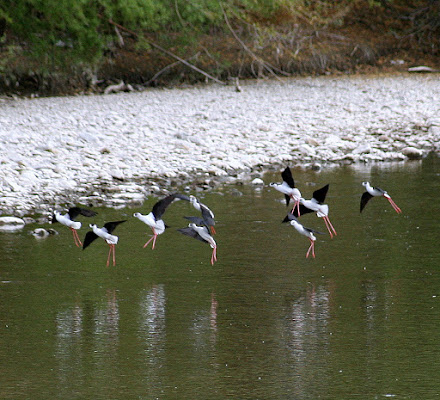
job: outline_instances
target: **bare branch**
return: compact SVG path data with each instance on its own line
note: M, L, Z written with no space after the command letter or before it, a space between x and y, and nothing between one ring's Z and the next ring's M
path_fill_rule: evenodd
M238 36L233 29L228 18L221 1L218 1L223 14L226 23L229 29L234 37L243 48L253 59L271 74L276 78L279 79L278 75L273 71L275 70L280 73L286 76L291 76L288 73L277 68L266 62L255 54Z
M192 69L200 73L206 77L220 84L225 85L225 83L209 74L197 67L191 64L185 60L175 54L171 52L151 41L147 39L145 39L148 44L153 47L163 52L169 56L177 60ZM135 32L126 28L110 19L108 19L108 22L116 27L129 33L136 37L140 36Z

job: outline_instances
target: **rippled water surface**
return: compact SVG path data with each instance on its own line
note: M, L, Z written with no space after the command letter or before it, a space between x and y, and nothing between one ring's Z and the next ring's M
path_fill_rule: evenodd
M129 219L114 232L121 238L116 248L116 267L105 267L109 247L100 239L84 251L75 247L71 233L57 225L60 234L40 241L28 234L36 225L14 233L0 232L0 399L75 399L270 399L437 398L440 394L440 285L439 214L440 161L433 156L423 161L387 166L335 168L319 172L292 170L305 198L321 185L329 183L330 218L339 235L332 240L328 235L318 236L315 259L305 259L309 242L288 225L280 223L287 211L280 194L268 187L228 186L204 196L203 201L216 211L217 223L218 262L211 267L209 246L175 232L187 224L182 215L197 215L187 202L174 203L164 216L169 228L158 240L155 250L141 248L150 235L145 225L131 216L136 210L146 213L155 201L151 197L141 208L116 210L101 208L94 222ZM399 216L384 199L375 197L360 216L359 201L364 179L386 189L404 212ZM311 213L300 218L306 226L325 232L324 222ZM280 179L278 173L264 176L265 183ZM84 217L81 238L87 230Z

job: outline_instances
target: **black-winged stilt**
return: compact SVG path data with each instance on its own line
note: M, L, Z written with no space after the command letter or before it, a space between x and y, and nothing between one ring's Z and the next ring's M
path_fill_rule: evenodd
M369 200L374 197L379 197L381 196L386 198L397 213L401 213L402 211L401 210L392 199L390 195L384 190L377 187L372 187L369 182L362 182L362 185L366 188L366 192L363 193L361 198L360 207L360 212L362 212Z
M212 210L206 205L202 203L199 199L192 195L188 196L184 195L179 195L179 198L183 200L189 201L197 211L201 212L204 223L206 225L209 227L211 234L216 234L215 227L214 229L215 221L215 216Z
M279 191L285 195L286 205L289 205L291 199L294 203L291 213L293 213L296 207L299 210L301 196L301 192L295 186L295 184L290 168L287 166L281 174L283 181L282 183L276 183L272 182L268 185ZM300 215L300 212L297 213Z
M316 238L315 234L322 234L324 233L303 226L302 224L298 222L297 218L290 213L289 213L282 222L289 222L297 231L299 233L305 236L309 239L310 243L310 246L306 254L306 258L308 258L311 252L313 258L315 258L314 244L316 240Z
M82 245L81 241L78 235L77 230L81 228L81 222L74 220L80 215L87 217L92 217L98 214L94 211L78 207L73 207L68 210L67 214L63 215L59 212L55 211L52 219L52 223L57 222L61 223L63 225L67 226L72 232L75 244L77 247L81 247Z
M178 231L185 235L196 239L206 243L213 249L211 257L211 264L212 266L216 260L217 262L217 255L216 257L217 249L217 245L214 239L210 233L209 227L202 218L196 217L184 217L192 222L185 228L178 229Z
M329 219L329 208L327 204L324 204L325 199L329 188L329 183L323 187L314 191L312 199L308 200L301 198L298 213L294 213L294 216L299 216L300 214L304 214L312 212L316 212L316 214L319 218L323 218L331 238L335 235L336 236L337 234L334 228Z
M113 266L117 265L116 264L115 257L115 246L118 242L118 236L112 235L112 233L117 226L122 223L127 221L125 220L120 220L122 221L106 222L102 228L98 228L96 224L90 224L89 226L93 230L88 232L85 237L83 246L83 250L89 246L93 241L99 237L105 240L110 247L107 260L107 267L109 266L111 253L113 253Z
M150 242L153 241L152 246L154 250L157 236L163 233L167 227L162 218L168 206L176 199L180 199L182 195L175 193L170 195L169 195L155 203L150 213L146 215L137 212L132 215L137 218L146 224L152 229L153 235L144 245L143 248L147 247Z

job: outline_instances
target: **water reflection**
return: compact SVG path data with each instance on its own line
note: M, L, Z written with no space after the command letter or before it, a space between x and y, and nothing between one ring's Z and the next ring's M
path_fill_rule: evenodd
M291 366L291 372L292 376L295 381L295 395L301 398L310 393L311 387L316 387L326 380L325 372L330 342L329 321L331 317L330 312L330 305L331 291L324 285L320 285L308 284L304 295L296 299L285 309L284 328L285 345L287 349L287 358L286 363ZM319 381L316 375L310 376L310 370L315 370L319 377Z
M87 384L87 378L83 372L84 368L92 367L95 372L94 380L98 382L105 381L107 377L116 366L119 336L119 324L120 318L116 289L107 289L104 302L101 306L86 299L77 299L74 306L58 312L55 317L56 327L56 334L55 357L58 363L58 378L59 390L67 395L71 392L72 388Z
M218 304L216 297L214 293L211 293L211 299L210 308L205 310L200 310L193 316L192 321L192 328L191 330L194 336L194 345L197 351L204 350L208 346L213 350L217 340L217 312Z
M165 290L164 285L154 285L151 289L145 290L140 297L140 313L139 330L138 332L140 339L145 345L145 351L148 356L147 362L153 364L160 364L160 357L162 356L165 349L166 327L166 309Z

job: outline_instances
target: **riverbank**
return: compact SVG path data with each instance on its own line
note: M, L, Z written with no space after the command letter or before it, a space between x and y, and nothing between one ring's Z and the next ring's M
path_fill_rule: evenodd
M422 157L431 151L438 152L440 148L440 80L437 75L417 75L401 74L378 76L300 78L279 80L249 81L241 83L242 92L236 91L234 86L202 85L180 89L151 89L141 92L54 98L0 100L0 215L48 214L49 210L67 203L116 206L142 202L146 195L185 186L191 189L214 187L220 183L253 178L268 168L287 164L318 168L336 164L399 161Z

